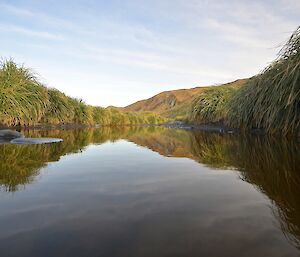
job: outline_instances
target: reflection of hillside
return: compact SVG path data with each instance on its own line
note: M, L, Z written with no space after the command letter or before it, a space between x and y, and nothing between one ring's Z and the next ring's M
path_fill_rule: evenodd
M296 141L277 140L265 137L253 136L224 135L213 133L195 132L157 127L123 127L113 128L105 127L97 129L52 130L48 131L29 131L25 132L27 136L36 137L40 136L63 138L64 141L56 144L40 145L0 145L0 185L6 191L16 191L21 186L31 182L39 174L39 170L49 162L58 161L61 156L82 151L88 144L101 144L107 141L114 141L120 139L125 139L141 146L146 147L165 156L186 157L213 168L230 169L240 170L240 178L256 186L259 190L270 198L273 204L273 211L287 237L298 246L300 245L300 197L299 193L300 183L300 146Z
M156 128L155 130L149 131L145 133L137 133L127 137L128 140L136 144L141 146L146 147L164 156L180 157L184 157L193 158L192 152L190 150L190 142L191 138L189 133L183 130L170 129L164 128Z

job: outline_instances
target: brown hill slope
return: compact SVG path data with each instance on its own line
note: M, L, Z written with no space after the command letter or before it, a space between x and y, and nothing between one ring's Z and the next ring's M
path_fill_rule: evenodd
M182 89L162 92L148 99L138 101L123 108L123 110L128 111L133 111L137 112L144 111L150 111L162 114L168 113L168 116L174 110L176 113L183 108L185 110L196 94L209 87L198 87L187 89ZM245 83L246 79L240 79L237 80L223 85L234 85L239 86Z
M139 101L125 107L124 106L124 110L129 111L147 111L162 112L182 103L190 98L191 98L200 91L204 87L194 87L196 88L186 89L182 89L162 92L148 99L142 100Z

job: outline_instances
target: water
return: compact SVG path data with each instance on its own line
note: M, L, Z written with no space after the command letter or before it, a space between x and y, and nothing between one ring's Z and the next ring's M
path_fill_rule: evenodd
M41 256L45 257L62 256L140 257L181 256L237 256L241 257L268 256L300 256L300 168L299 144L292 140L287 141L264 137L252 136L224 135L154 127L112 128L93 129L25 131L27 137L50 137L63 138L64 142L41 145L0 145L0 256Z

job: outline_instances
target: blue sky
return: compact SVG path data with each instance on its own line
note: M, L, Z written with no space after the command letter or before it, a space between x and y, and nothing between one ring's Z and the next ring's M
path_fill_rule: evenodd
M36 0L18 1L0 1L0 57L5 58L12 58L17 62L33 68L48 87L54 87L71 96L81 98L89 104L105 106L110 105L123 106L166 90L216 84L254 75L260 71L275 58L279 48L300 23L300 0L231 1L213 0L152 0L94 1L90 0L80 1L40 1Z

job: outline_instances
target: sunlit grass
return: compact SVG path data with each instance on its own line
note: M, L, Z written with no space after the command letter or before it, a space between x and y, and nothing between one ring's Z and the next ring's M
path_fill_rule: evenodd
M246 85L236 92L229 105L228 116L228 125L239 128L262 128L271 133L277 133L279 132L284 134L299 133L300 121L300 32L300 26L292 35L288 41L280 51L277 59L260 74L252 78Z
M227 116L228 108L228 102L230 101L233 94L239 87L235 86L226 85L222 86L216 86L203 90L200 94L196 96L192 102L190 116L188 121L195 123L209 123L224 122Z
M213 87L203 90L193 99L190 110L190 114L188 118L189 122L196 123L221 123L232 127L246 130L255 128L262 129L268 133L295 134L299 134L300 122L300 27L292 35L288 41L280 51L277 59L260 74L250 79L243 85L235 86L225 85Z
M47 93L47 89L38 82L33 72L29 69L22 66L17 66L12 60L8 60L1 63L0 72L0 113L1 123L8 125L32 125L44 116L49 102Z
M19 66L11 60L6 60L0 64L0 123L9 126L32 126L40 124L51 124L56 125L60 124L109 125L113 126L120 125L153 124L161 123L166 120L151 112L131 113L123 112L116 108L108 108L96 107L85 104L82 100L69 97L63 93L55 89L49 89L42 85L31 70L23 66Z

